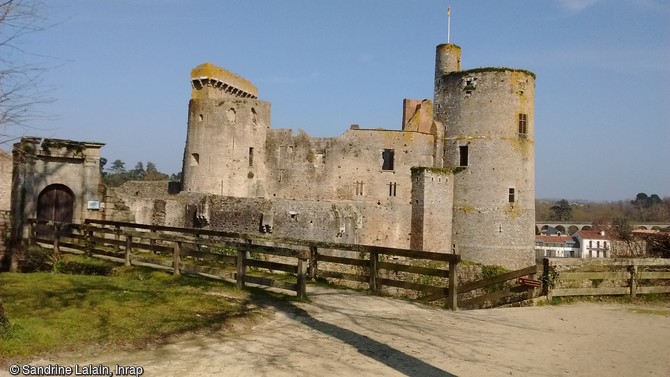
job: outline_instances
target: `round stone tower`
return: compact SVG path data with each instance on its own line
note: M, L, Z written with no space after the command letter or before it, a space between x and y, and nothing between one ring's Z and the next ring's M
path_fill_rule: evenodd
M445 124L444 166L455 170L454 179L452 241L457 251L465 259L486 264L496 264L511 268L521 268L534 263L535 194L534 189L534 99L535 77L532 72L508 68L482 68L460 71L460 48L452 45L440 45L437 49L437 58L435 92L435 119ZM441 66L438 62L453 62Z
M258 91L248 80L226 70L205 62L191 71L192 97L189 103L188 128L182 171L182 191L238 197L263 197L265 194L261 177L265 176L264 165L266 132L270 125L270 104L257 99Z

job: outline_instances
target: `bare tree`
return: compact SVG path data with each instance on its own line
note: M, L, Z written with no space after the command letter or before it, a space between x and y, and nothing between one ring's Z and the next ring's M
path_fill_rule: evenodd
M45 6L40 0L0 0L0 144L11 142L9 128L14 126L27 127L28 121L39 116L34 107L39 104L50 102L50 99L44 97L44 91L41 87L41 76L46 69L44 65L35 61L41 60L38 56L28 52L21 47L22 40L29 34L46 29L45 19L40 12Z

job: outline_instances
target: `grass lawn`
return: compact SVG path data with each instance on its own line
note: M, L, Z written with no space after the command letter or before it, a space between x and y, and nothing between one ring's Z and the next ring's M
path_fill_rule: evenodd
M132 348L155 342L175 334L205 329L217 329L226 325L226 321L234 318L260 315L263 311L251 301L251 292L238 290L230 284L204 279L184 276L174 277L168 273L139 267L115 267L111 276L74 275L49 273L36 273L22 274L0 273L0 295L10 326L0 330L0 365L13 361L35 357L46 353L70 351L93 346Z

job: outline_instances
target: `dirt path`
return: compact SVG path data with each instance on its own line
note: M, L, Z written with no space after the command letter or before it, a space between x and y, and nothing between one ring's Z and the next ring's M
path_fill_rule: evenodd
M75 357L70 360L40 360L31 364L58 363L65 366L79 363L139 365L145 369L145 376L465 376L670 376L670 305L639 306L582 304L553 307L514 308L451 312L388 298L363 295L355 292L316 288L310 293L311 303L292 303L285 307L278 307L272 319L256 326L249 332L229 338L225 334L191 337L152 349L137 352Z

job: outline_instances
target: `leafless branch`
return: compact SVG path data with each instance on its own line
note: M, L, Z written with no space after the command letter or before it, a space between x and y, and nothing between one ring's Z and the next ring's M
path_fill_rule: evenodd
M23 38L32 33L45 30L45 19L40 12L45 7L41 0L0 0L0 145L9 139L8 127L28 127L28 121L38 118L42 115L35 110L36 105L51 102L51 99L45 97L45 90L41 87L42 77L46 67L39 63L31 62L37 56L29 53L20 47Z

